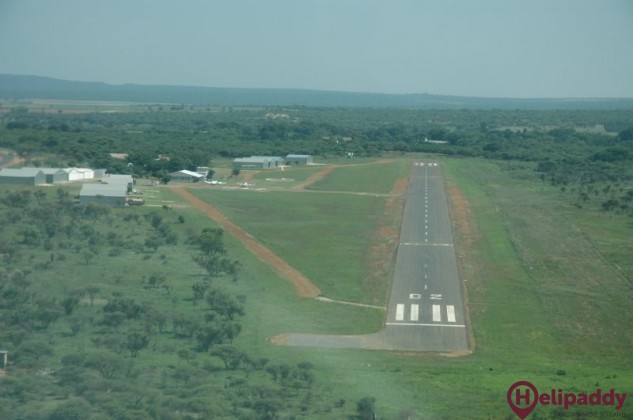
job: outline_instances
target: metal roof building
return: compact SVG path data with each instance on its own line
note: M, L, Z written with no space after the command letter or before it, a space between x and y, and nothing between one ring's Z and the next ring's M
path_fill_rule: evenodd
M133 188L134 181L132 175L112 174L106 174L101 177L101 183L104 184L114 185L115 184L122 184L126 186L127 192Z
M46 183L53 184L61 182L65 182L69 181L69 176L68 172L62 169L58 168L35 168L27 167L26 169L39 169L45 174L46 178Z
M79 195L80 199L80 204L85 205L93 202L97 202L102 204L116 206L124 206L126 203L128 189L127 184L123 183L101 184L92 184L88 183L83 185Z
M292 154L290 154L286 156L285 161L286 165L308 165L313 163L313 157L310 155Z
M7 184L32 185L40 185L46 183L46 176L43 171L38 168L23 168L21 169L4 169L0 170L0 183Z
M234 159L233 164L233 169L265 169L276 168L283 165L283 158L275 156L253 156L249 157L241 158Z
M194 182L202 180L206 176L199 173L187 170L183 170L175 172L169 174L170 182Z

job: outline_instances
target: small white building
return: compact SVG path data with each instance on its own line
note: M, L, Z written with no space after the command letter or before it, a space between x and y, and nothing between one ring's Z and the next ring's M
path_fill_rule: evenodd
M84 180L95 179L94 171L89 168L65 168L64 170L68 173L69 181Z
M170 178L170 182L197 182L204 179L205 175L195 172L187 170L182 170L168 174Z

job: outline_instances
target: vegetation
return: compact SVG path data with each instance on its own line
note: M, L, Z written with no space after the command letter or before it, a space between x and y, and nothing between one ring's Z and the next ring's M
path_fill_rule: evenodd
M381 305L389 284L365 285L376 227L385 221L386 194L416 159L438 159L447 177L475 344L473 354L451 358L439 355L284 347L272 344L269 339L286 332L346 334L368 333L381 327L382 310L299 299L287 283L203 215L188 207L168 188L140 184L148 206L117 209L76 203L77 185L41 188L0 185L0 349L9 351L7 375L0 378L0 418L328 418L508 417L505 393L511 383L527 378L540 388L585 391L613 388L623 393L633 389L631 286L633 279L631 228L631 131L633 116L630 111L426 111L375 109L233 109L133 107L122 113L44 113L3 107L0 146L15 151L30 164L45 166L87 165L159 178L171 170L211 165L228 178L230 157L254 154L310 153L338 167L304 193L292 190L317 171L313 168L296 168L271 175L294 180L285 184L264 171L249 180L273 190L267 192L222 190L200 184L191 189L316 282L329 297ZM541 418L556 415L555 410L540 406L534 413ZM268 112L288 114L288 119L266 119ZM111 152L129 153L127 161L110 158ZM629 400L621 413L633 414ZM254 174L236 173L237 181ZM458 208L461 196L469 208ZM425 138L448 143L427 143Z

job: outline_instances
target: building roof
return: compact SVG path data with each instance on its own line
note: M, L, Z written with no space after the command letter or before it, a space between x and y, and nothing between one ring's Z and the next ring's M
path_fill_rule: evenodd
M82 188L80 192L80 196L95 196L100 195L106 197L127 197L127 187L119 183L109 184L95 184L87 183L82 185Z
M104 184L109 184L122 183L129 184L134 182L132 177L131 175L121 174L106 174L101 178L101 182Z
M181 171L174 172L169 175L173 175L182 174L197 178L202 178L205 176L199 173L187 170L179 170Z
M51 175L56 174L61 171L62 173L66 173L65 171L59 168L54 168L34 167L26 167L22 169L32 169L41 170L44 174Z
M75 171L76 172L84 172L82 173L89 172L94 172L93 169L87 168L79 168L73 167L71 168L65 168L63 169L67 172Z
M308 158L312 157L311 155L295 154L289 154L285 157L290 159L295 158Z
M45 174L40 168L23 168L17 169L13 168L4 169L0 170L0 176L21 177L33 177L39 175L40 173Z
M282 158L281 157L273 156L252 156L250 157L238 158L234 159L234 162L243 163L263 163L278 160L282 160Z

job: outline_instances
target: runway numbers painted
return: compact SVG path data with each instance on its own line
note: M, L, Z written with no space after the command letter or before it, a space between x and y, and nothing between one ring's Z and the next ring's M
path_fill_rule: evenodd
M432 318L434 322L441 322L441 306L439 305L432 305Z
M396 307L396 312L395 319L396 321L400 321L404 320L404 313L405 305L403 304L397 304Z
M421 299L421 294L410 294L410 299L414 300L414 299L416 300Z
M455 312L454 307L453 305L447 305L447 318L448 322L456 322Z
M410 320L413 321L418 321L419 315L419 305L417 304L412 304L411 307Z
M430 297L430 299L435 300L440 300L442 299L442 295L440 294L431 294Z

